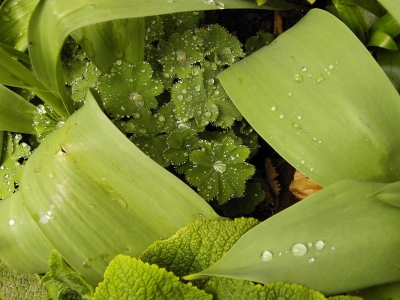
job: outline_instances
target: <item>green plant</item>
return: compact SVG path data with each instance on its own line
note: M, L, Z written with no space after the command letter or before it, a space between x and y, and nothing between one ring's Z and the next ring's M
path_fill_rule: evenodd
M23 272L45 273L48 269L47 260L50 255L50 271L43 280L53 297L66 297L71 289L90 299L91 293L82 292L87 283L80 280L80 275L95 286L101 280L106 266L118 253L127 254L171 271L176 275L197 278L210 275L234 277L267 283L279 280L300 283L330 294L398 280L396 222L398 213L397 184L345 181L341 179L387 182L398 181L397 139L392 139L399 111L394 100L399 96L368 54L340 22L325 13L314 11L301 23L268 47L257 52L219 74L222 69L243 55L236 41L218 26L195 30L199 15L187 14L142 19L144 15L223 6L220 2L188 3L160 2L145 7L143 12L128 12L128 7L138 7L136 1L119 1L119 7L103 2L89 2L84 6L74 1L67 4L59 2L40 2L31 17L30 58L37 77L10 55L29 65L29 59L22 53L3 45L0 78L5 84L30 89L44 101L36 107L6 88L2 88L4 99L2 129L36 135L31 145L37 148L31 156L20 135L2 134L6 145L1 158L9 180L4 181L3 196L12 195L1 201L0 212L2 239L0 258L6 265ZM188 180L207 201L216 197L221 204L232 195L242 196L244 187L243 183L254 171L245 160L256 145L252 134L246 139L238 138L252 132L245 122L232 127L233 121L241 118L240 112L287 160L321 184L330 186L301 203L257 226L254 220L223 220L193 191L159 166L173 165L178 173L185 173ZM139 295L135 285L140 284L151 290L161 282L168 282L164 295L182 295L182 299L209 295L178 282L176 278L154 266L143 265L139 260L118 256L107 268L104 283L100 284L94 295L95 299ZM256 298L279 291L323 299L321 294L296 286L274 284L261 287L242 280L213 278L192 283L215 297L222 297L231 288ZM348 62L353 62L361 74L369 72L378 75L364 84L371 87L372 94L342 87L350 84L354 66ZM313 40L322 41L321 31L309 29L322 20L330 31L323 44L339 53L312 48ZM369 235L375 245L358 234L371 219L376 221ZM65 59L59 61L59 52L67 35L76 28L72 35L79 44L70 39L64 46ZM337 119L323 115L326 102L336 109ZM225 1L225 6L254 7L250 2ZM348 53L339 47L343 41L351 43L354 52ZM251 186L252 202L258 201L261 191ZM260 89L261 79L277 83L266 89ZM146 278L151 274L151 280L131 280L132 272ZM371 99L374 91L383 99L377 106ZM223 129L209 132L204 128L210 123ZM352 151L338 148L329 148L350 143ZM339 280L344 270L349 271L349 280ZM124 37L131 34L135 37L133 46ZM285 274L286 268L296 268L297 274ZM328 133L320 128L322 123L332 128ZM72 229L76 236L72 239L64 233ZM276 270L272 275L264 270L267 265ZM272 117L259 116L262 108ZM373 268L373 272L360 274L364 268ZM131 20L111 21L125 17L137 17ZM44 31L57 40L43 38ZM347 161L354 163L358 168L346 167ZM360 255L360 246L371 250ZM154 188L154 182L164 182L162 187ZM325 105L316 102L325 95ZM274 93L282 96L277 105ZM344 262L344 268L337 269L338 262ZM294 255L284 253L293 247ZM286 49L297 49L292 56ZM277 59L285 68L274 65ZM3 10L12 4L6 0ZM235 101L233 107L226 93ZM251 95L254 106L246 100ZM101 109L105 111L115 126L105 116ZM174 237L162 240L179 230ZM377 250L385 248L384 256ZM272 56L262 56L267 50ZM116 282L116 274L123 274ZM172 27L178 32L167 32ZM172 101L168 103L169 89ZM141 62L145 58L150 64Z

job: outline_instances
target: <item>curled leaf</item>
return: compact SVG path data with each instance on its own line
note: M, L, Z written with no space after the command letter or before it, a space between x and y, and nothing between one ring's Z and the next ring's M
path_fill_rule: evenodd
M306 176L302 173L299 171L297 169L294 175L294 178L289 187L290 191L292 191L293 195L297 198L301 200L317 192L321 189L323 188L323 187L311 179Z

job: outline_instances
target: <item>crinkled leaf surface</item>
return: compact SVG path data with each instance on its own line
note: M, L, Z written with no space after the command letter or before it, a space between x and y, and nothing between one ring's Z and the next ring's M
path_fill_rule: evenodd
M93 296L94 290L93 286L86 281L74 270L69 266L57 251L52 251L49 259L49 263L50 271L46 273L44 277L41 278L41 284L45 285L50 294L53 299L64 299L65 295L74 292L80 295L84 299L89 299Z
M110 300L108 299L123 300L134 299L141 300L154 299L199 300L212 299L212 295L208 295L190 284L185 284L179 281L179 278L153 264L144 263L140 260L126 256L118 255L108 266L104 275L104 281L100 283L95 292L93 300Z
M234 139L227 137L220 143L213 143L205 141L201 144L203 149L193 151L190 156L190 160L193 162L193 166L186 172L186 178L189 183L196 186L201 196L207 200L212 200L215 196L219 203L223 203L233 196L239 197L243 194L245 182L254 172L254 166L247 163L245 161L249 154L249 149L244 146L235 146Z
M183 277L186 279L198 279L205 275L239 278L266 284L279 281L300 284L328 295L342 293L380 284L400 280L400 272L396 266L400 263L398 252L400 244L398 233L400 229L399 207L385 203L373 195L386 184L344 180L328 186L304 200L272 217L247 232L241 238L224 257L209 268L197 274ZM397 184L397 195L400 191L400 187Z
M20 182L20 190L25 206L20 205L12 215L2 214L0 222L9 233L0 245L0 260L4 262L3 255L7 257L7 265L11 268L23 271L43 258L39 252L38 257L31 257L24 251L37 246L25 244L13 255L7 255L7 245L16 244L19 238L18 231L14 235L8 221L15 216L15 224L29 220L19 219L18 211L27 208L34 224L46 237L51 244L78 273L93 285L99 282L109 261L119 253L136 256L162 236L169 236L201 215L208 219L221 219L204 200L189 187L153 161L127 139L107 118L99 108L95 100L89 97L83 107L67 120L65 124L46 138L35 151L26 164ZM4 203L9 203L7 199L0 201L0 212ZM36 267L41 272L47 265ZM43 256L49 257L49 252L43 251Z
M333 16L322 10L312 10L297 24L276 39L272 43L220 73L219 78L231 99L256 131L282 156L290 163L313 180L324 186L342 179L352 179L383 182L392 182L400 179L400 159L399 155L400 139L396 138L400 116L400 97L373 57L343 23Z
M206 292L212 294L215 300L245 299L254 300L262 300L266 299L271 300L289 300L293 299L300 300L323 300L327 299L324 295L317 291L312 290L297 284L275 283L268 284L264 286L247 281L228 278L222 278L214 277L207 282L205 289ZM358 297L348 297L344 296L342 300L363 300Z
M151 79L152 71L150 66L148 63L142 62L132 65L119 60L114 65L110 75L101 77L100 81L99 88L106 111L112 113L115 118L120 118L132 115L137 110L143 108L156 108L157 106L156 96L162 93L162 84Z
M239 218L241 219L219 221L203 220L194 221L178 231L175 235L168 239L155 242L139 256L141 260L165 268L178 276L200 271L208 267L220 259L236 242L243 234L258 224L260 222L251 218Z
M187 129L182 131L175 131L170 134L167 138L167 142L168 148L164 152L164 156L174 164L179 165L184 163L187 161L191 151L199 147L200 143L195 131L192 129Z
M39 278L32 274L19 274L7 268L4 264L0 262L0 299L8 300L9 299L20 300L18 299L35 300L48 300L49 296L45 287L40 285Z

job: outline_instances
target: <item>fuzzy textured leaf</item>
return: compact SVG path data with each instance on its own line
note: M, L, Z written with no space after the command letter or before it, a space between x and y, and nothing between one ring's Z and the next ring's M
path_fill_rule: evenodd
M199 290L190 284L183 284L173 273L168 273L165 269L161 269L157 266L144 263L140 260L126 256L118 255L115 259L111 261L104 275L104 281L100 283L96 289L93 300L124 300L135 299L139 300L156 299L193 300L201 300L212 299L212 295L208 295L203 291Z
M178 231L175 235L168 239L155 242L146 250L141 254L140 259L151 264L155 264L168 270L179 276L202 270L210 266L222 257L236 242L243 234L258 224L260 222L251 218L239 218L241 219L219 221L201 220L194 221Z

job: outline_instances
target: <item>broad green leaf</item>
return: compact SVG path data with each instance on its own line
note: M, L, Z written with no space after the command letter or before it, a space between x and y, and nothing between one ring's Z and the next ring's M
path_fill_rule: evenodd
M266 299L271 300L289 300L293 299L300 300L323 300L327 299L324 295L317 291L295 284L288 284L280 282L268 284L264 286L247 281L228 278L222 278L214 277L208 281L205 290L208 293L213 295L215 300L247 299L250 300L262 300ZM341 298L337 298L337 300L361 300L363 298L347 296L342 296ZM334 300L334 296L331 298L327 298Z
M12 299L16 300L20 299L24 299L28 300L32 299L37 300L48 300L49 298L46 288L40 285L39 279L36 275L32 274L19 274L7 268L4 264L0 262L0 298L5 300Z
M329 13L316 9L309 12L300 22L280 36L270 44L219 74L219 79L234 103L249 123L276 151L295 167L312 179L324 186L342 179L351 179L382 182L392 182L400 179L400 160L398 154L400 139L396 137L400 115L400 96L374 59L343 23ZM324 26L315 26L323 22Z
M34 9L39 2L39 0L4 0L1 6L0 12L2 16L0 19L0 42L4 43L12 47L21 51L25 51L28 45L27 37L28 25L30 17Z
M258 32L256 36L257 37L252 37L247 40L245 45L246 51L246 55L249 55L254 52L269 44L274 40L274 36L272 34L264 32Z
M380 31L384 32L390 36L390 37L394 38L400 34L400 26L398 22L388 13L382 17L375 22L370 29L372 31Z
M371 286L400 280L400 274L396 266L400 263L398 252L399 242L398 233L400 229L400 208L384 203L372 195L386 184L343 180L328 186L304 200L272 217L247 232L222 259L209 268L197 274L183 277L186 279L196 279L206 276L219 276L244 279L266 284L280 281L300 284L329 295L351 291Z
M55 97L52 93L45 88L42 83L38 81L32 73L23 65L19 62L14 59L5 51L0 46L0 83L6 85L17 87L21 87L26 88L32 91L40 98L45 102L54 108L54 110L62 116L66 117L65 111L59 99Z
M65 299L66 295L75 293L81 296L82 299L91 299L94 292L94 288L86 281L74 270L69 266L57 251L52 251L52 252L49 258L49 263L50 271L46 273L44 277L41 278L40 283L43 285L45 285L52 299Z
M380 0L379 2L397 21L398 22L400 23L400 7L398 4L397 0Z
M137 18L133 19L129 19L115 20L91 25L80 28L70 34L82 47L88 57L99 69L103 73L109 73L115 60L122 60L133 64L144 60L144 18Z
M236 242L243 234L258 224L260 222L251 218L240 218L232 220L215 221L211 220L201 220L195 221L182 228L174 235L168 239L157 241L144 251L139 258L143 261L165 268L178 276L201 271L210 266L220 259Z
M7 266L23 272L27 269L42 273L43 265L37 268L31 266L44 259L39 253L38 257L29 257L23 253L37 245L21 244L17 241L29 234L9 231L16 227L8 226L10 218L19 224L19 214L26 208L33 220L33 229L40 229L55 250L57 250L71 267L92 284L99 283L107 265L115 255L122 253L133 256L137 256L156 240L165 235L169 236L190 222L199 218L212 219L221 219L204 200L172 174L154 162L128 140L107 118L99 108L93 97L88 97L84 106L66 121L64 125L49 135L34 152L25 166L20 182L20 189L24 203L11 215L2 208L8 204L8 198L0 202L2 234L7 234L7 243L4 247L4 239L0 245L0 260L7 258ZM14 244L19 250L10 255L7 249L7 244ZM25 217L20 222L28 222ZM48 252L42 255L48 257Z
M186 11L209 10L219 9L218 2L207 2L195 0L175 0L171 2L160 0L145 3L141 0L116 0L111 3L107 0L73 0L67 2L60 0L41 1L31 16L28 35L29 45L29 51L34 69L39 80L45 84L48 89L57 93L61 98L64 104L66 112L72 113L71 101L66 94L59 56L65 40L70 33L77 29L93 24L119 19L133 18L174 13ZM225 9L257 8L257 4L239 0L224 0ZM262 9L290 9L294 6L280 0L272 0Z
M193 164L186 174L186 178L189 183L197 187L199 194L208 201L214 198L221 204L229 200L232 196L239 197L243 195L245 186L245 182L254 172L254 166L245 162L250 152L248 148L244 146L236 146L233 139L229 137L224 139L221 143L204 141L202 144L202 149L193 151L190 156L190 159Z
M1 234L0 255L0 261L13 270L23 273L36 273L41 274L45 273L48 269L47 261L53 247L46 238L28 212L25 208L20 190L5 199L0 201L0 230ZM26 262L30 260L29 264Z
M13 135L9 132L5 132L0 145L1 145L0 152L1 150L0 163L0 199L6 198L8 196L14 193L15 188L18 184L23 167L23 163L31 154L30 150L30 146L24 142L20 143L22 136L19 134Z
M33 105L23 98L6 87L0 84L0 110L2 113L0 121L0 130L5 131L10 131L23 133L34 134L35 130L33 126L33 121L36 109L34 105Z
M0 48L1 48L10 55L15 58L29 65L30 65L30 61L29 56L25 53L18 50L6 44L0 42Z
M203 291L199 290L190 284L185 284L179 281L179 278L155 265L151 265L144 263L140 260L126 256L118 255L109 265L104 275L104 281L100 283L95 292L93 300L104 300L115 299L122 300L135 299L139 300L156 299L193 300L201 300L212 299L212 295L208 295Z
M367 47L374 46L379 47L393 51L398 49L396 43L391 36L381 31L373 31L367 44L366 45Z

